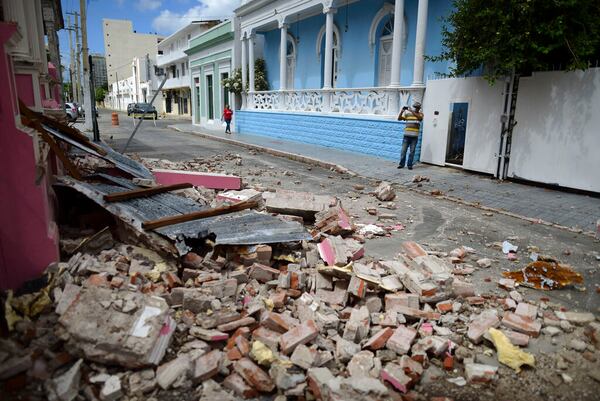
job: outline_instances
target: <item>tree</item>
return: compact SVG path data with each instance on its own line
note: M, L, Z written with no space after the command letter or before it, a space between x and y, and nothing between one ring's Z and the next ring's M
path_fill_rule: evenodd
M100 87L95 89L95 100L97 103L101 103L105 101L104 100L108 92L104 87Z
M501 76L526 73L538 70L544 70L553 65L569 70L588 68L593 60L600 57L600 2L587 0L453 0L454 10L444 21L442 32L443 51L441 55L427 58L433 61L451 60L455 63L450 69L449 76L462 76L483 67L483 76L492 83Z
M259 58L255 60L255 91L269 91L269 84L267 78L266 64L264 59Z

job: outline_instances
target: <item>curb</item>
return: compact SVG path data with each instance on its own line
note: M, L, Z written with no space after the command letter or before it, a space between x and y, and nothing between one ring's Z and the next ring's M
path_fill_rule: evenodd
M352 176L362 176L361 175L342 166L317 159L297 154L264 147L243 142L232 139L220 137L200 132L184 130L172 125L167 126L176 131L197 135L202 137L208 139L231 144L255 150L276 156L283 157L293 160L321 167ZM582 234L590 237L595 240L597 238L593 232L566 226L538 219L517 214L512 212L483 205L476 202L467 201L446 195L432 195L430 192L407 186L400 183L392 182L393 186L399 186L403 189L408 190L426 196L442 199L478 209L495 213L527 221L533 224L538 224L568 231L573 233ZM371 179L378 179L373 177L363 176L363 177Z
M277 156L282 157L336 171L336 172L353 176L357 176L358 174L340 165L323 161L319 159L309 157L298 154L277 150L232 139L219 137L213 135L195 131L184 130L172 125L167 127L176 131L200 136L204 138L230 144L239 146Z

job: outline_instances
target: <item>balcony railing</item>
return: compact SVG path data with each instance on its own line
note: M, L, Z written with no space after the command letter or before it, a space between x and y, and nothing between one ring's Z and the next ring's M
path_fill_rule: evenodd
M184 87L190 87L190 77L187 75L183 76L181 76L177 78L168 78L163 87L163 89L170 89Z
M379 116L396 116L402 106L410 104L415 101L422 101L423 88L405 87L398 88L380 87L370 87L368 88L350 88L316 89L269 91L263 91L251 93L246 96L246 109L282 111L352 114Z

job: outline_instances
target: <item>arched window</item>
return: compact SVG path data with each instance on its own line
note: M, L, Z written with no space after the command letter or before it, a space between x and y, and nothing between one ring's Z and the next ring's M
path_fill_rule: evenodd
M295 39L292 35L288 33L287 37L286 60L286 65L287 71L286 76L287 80L286 85L286 89L294 89L294 77L296 61L296 44Z
M332 87L336 87L336 83L338 75L338 61L341 56L341 40L340 33L338 27L334 23L333 32L332 70ZM323 86L324 80L325 51L325 30L327 26L323 25L317 37L317 56L321 63L321 82Z
M394 25L394 5L390 3L384 3L383 7L379 10L373 19L371 25L369 32L369 44L372 52L375 56L374 61L375 66L374 71L374 80L376 85L381 86L386 86L390 84L391 78L391 68L393 41ZM401 54L404 54L407 46L407 22L406 15L402 15L403 20L402 24L404 28L401 37Z
M393 36L394 18L392 14L384 24L379 38L378 59L378 86L382 87L390 85L391 79L392 51L393 45Z

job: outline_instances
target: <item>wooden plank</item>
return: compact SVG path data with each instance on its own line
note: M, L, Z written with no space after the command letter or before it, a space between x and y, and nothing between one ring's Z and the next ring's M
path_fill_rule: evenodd
M193 185L189 183L179 183L181 184L167 185L159 185L154 187L148 188L143 188L126 191L118 192L104 195L104 200L107 202L114 202L123 201L136 198L150 196L167 192L193 187Z
M151 230L167 226L214 216L226 214L256 207L258 206L259 202L255 200L249 200L229 205L223 206L175 216L171 216L155 220L143 222L141 227L146 230Z

